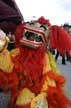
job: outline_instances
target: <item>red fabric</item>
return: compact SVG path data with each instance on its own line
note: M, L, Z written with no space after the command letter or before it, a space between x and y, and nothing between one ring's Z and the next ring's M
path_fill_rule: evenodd
M62 55L64 55L66 50L70 50L71 44L71 40L68 33L62 28L58 26L55 25L51 27L50 34L50 47L58 50L61 54Z
M55 72L51 71L49 71L47 74L50 78L61 84L64 84L66 81L65 77L61 75L57 75L53 73Z
M14 92L16 92L17 89L19 84L18 72L20 72L21 68L20 70L21 66L20 67L19 62L14 58L12 58L12 60L14 64L14 65L13 69L11 73L6 73L1 70L0 71L0 84L1 88L3 91L3 92L7 93L7 92L6 88L9 87L9 92L10 90L13 96Z
M41 90L42 88L42 87L47 79L49 76L49 78L54 80L56 84L56 85L59 89L63 89L62 88L64 85L66 81L65 77L61 75L58 75L54 74L52 70L48 72L46 73L48 74L44 74L43 78L40 84L41 84ZM46 92L48 89L45 91Z
M49 104L49 108L68 108L68 104L69 105L71 106L71 101L64 95L63 91L59 90L59 88L55 87L49 87L47 93L48 95L47 100Z
M26 47L22 45L20 45L19 41L21 38L23 33L24 25L20 25L15 34L16 42L16 47L17 45L20 49L20 54L17 59L18 59L18 60L22 66L23 68L23 72L21 73L23 77L24 75L23 76L25 69L27 71L27 75L26 80L24 86L25 88L25 86L29 88L33 91L37 93L38 91L39 93L40 87L40 82L42 77L42 73L44 62L44 57L46 49L45 48L41 48L33 50L32 48ZM29 84L28 82L29 80ZM34 87L33 85L34 83Z
M37 22L40 22L38 23L43 24L49 26L51 25L48 19L45 19L44 16L40 16L42 17L38 18Z
M8 80L8 84L10 88L12 95L15 91L16 93L16 91L18 87L19 81L18 77L16 73L16 70L14 70L11 74L7 75Z
M19 42L23 35L24 25L23 23L22 25L18 26L18 27L14 35L15 35L15 46L17 47L21 46L20 43L21 42Z
M60 75L56 75L51 71L48 72L48 73L44 75L42 82L42 86L43 85L48 77L54 80L56 84L56 87L48 86L48 88L45 92L47 93L47 99L49 106L49 108L68 108L68 105L71 106L71 102L65 95L63 90L62 89L63 85L64 86L65 81L66 81L64 77Z
M3 92L7 93L8 92L7 87L9 87L9 91L10 89L12 93L14 93L18 86L19 80L17 76L16 71L14 68L12 72L8 74L3 72L4 71L0 71L0 84L1 88L3 91Z
M57 75L55 74L51 71L52 72L48 72L47 75L52 79L55 81L56 85L59 89L63 89L62 88L64 85L66 81L65 77L61 75Z
M36 51L29 48L23 47L24 48L20 48L21 54L17 57L19 58L17 58L21 65L22 65L22 69L20 75L21 77L22 75L22 79L21 80L25 79L25 82L23 86L26 87L30 88L32 91L38 93L40 90L40 82L42 77L42 73L44 61L44 51L45 53L44 49L42 49L36 50ZM27 74L25 77L24 73L26 69ZM29 84L28 82L29 80Z
M30 105L31 104L28 104L24 105L16 105L12 108L31 108Z

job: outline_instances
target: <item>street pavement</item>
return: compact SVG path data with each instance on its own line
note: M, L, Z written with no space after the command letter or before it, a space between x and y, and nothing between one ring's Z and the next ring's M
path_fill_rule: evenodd
M67 61L66 60L66 65L62 65L61 58L60 56L57 61L57 65L62 75L64 75L66 79L65 90L65 92L69 99L71 99L71 62ZM2 93L0 93L0 108L7 108L7 105L10 99L10 95L8 94L6 95ZM69 108L71 108L70 106Z

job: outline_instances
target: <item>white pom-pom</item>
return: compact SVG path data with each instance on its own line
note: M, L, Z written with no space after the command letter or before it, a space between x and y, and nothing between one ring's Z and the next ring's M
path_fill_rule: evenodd
M0 29L0 38L5 39L6 37L6 33L4 32L2 32L4 31Z

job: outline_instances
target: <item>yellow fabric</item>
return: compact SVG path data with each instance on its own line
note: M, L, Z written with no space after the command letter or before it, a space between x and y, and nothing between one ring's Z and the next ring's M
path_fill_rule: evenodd
M11 73L14 65L11 60L10 54L8 50L6 49L0 53L0 69L6 73Z
M56 86L56 85L55 81L47 76L46 81L48 82L48 86Z
M51 79L47 76L45 81L42 87L41 92L47 92L48 88L48 86L50 86L55 87L56 85L55 81Z
M54 73L59 74L60 74L60 72L58 68L55 60L52 54L48 51L49 58L50 64L51 67Z
M16 104L19 105L24 105L30 103L31 101L35 96L35 94L31 92L28 88L24 88L20 93L17 99Z
M45 62L43 70L43 74L47 73L48 71L53 70L53 71L55 74L59 74L60 72L56 64L55 60L53 56L50 52L46 52L48 53L45 53L45 58L46 62Z
M46 92L48 88L48 83L49 82L45 81L42 87L41 92Z
M18 55L20 52L19 48L16 48L10 51L10 55L13 57Z
M43 74L45 74L49 71L51 70L50 61L49 60L49 56L46 52L45 55L45 59L44 63Z
M48 103L46 99L43 94L40 94L34 98L31 103L31 108L48 108Z
M56 65L56 63L54 59L52 54L49 52L47 53L45 53L45 58L46 62L45 62L43 70L43 74L45 74L50 71L52 70L55 74L59 74L59 71ZM46 92L48 90L48 86L56 86L56 85L55 81L50 78L47 76L43 85L42 86L41 92Z

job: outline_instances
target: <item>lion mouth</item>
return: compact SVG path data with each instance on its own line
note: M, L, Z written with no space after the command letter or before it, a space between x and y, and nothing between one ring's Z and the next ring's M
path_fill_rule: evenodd
M31 28L32 27L24 27L23 36L20 41L21 44L24 45L34 47L32 46L37 47L38 47L45 43L46 42L45 37L45 35L43 31Z
M35 42L43 42L43 39L41 34L29 31L26 31L25 34L26 35L22 38L26 38L24 39Z

